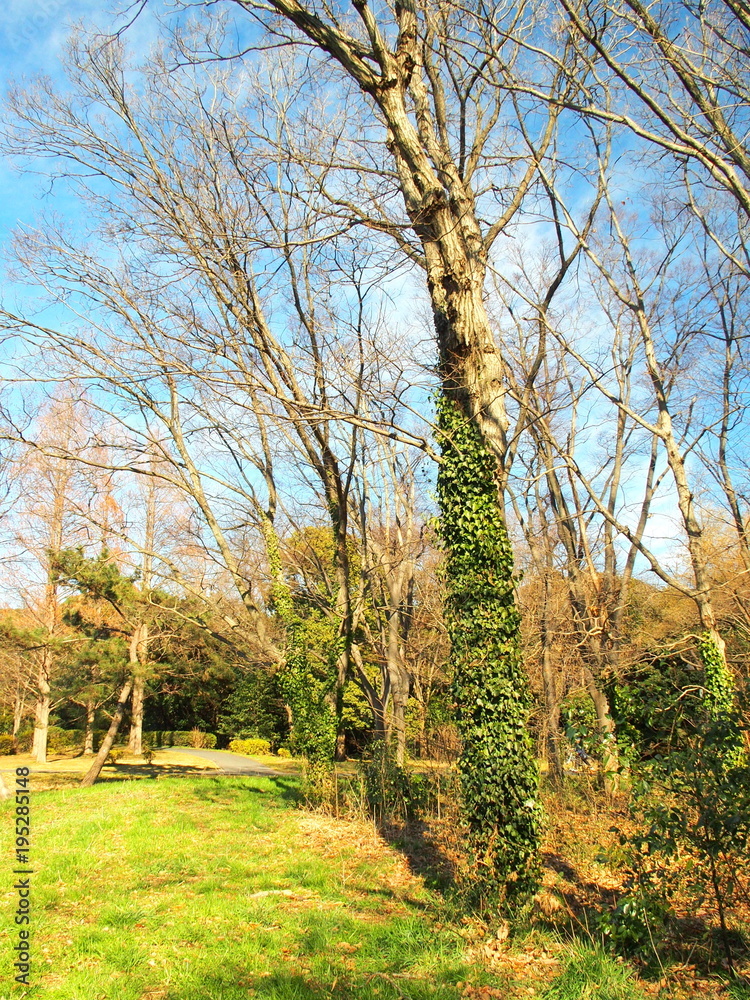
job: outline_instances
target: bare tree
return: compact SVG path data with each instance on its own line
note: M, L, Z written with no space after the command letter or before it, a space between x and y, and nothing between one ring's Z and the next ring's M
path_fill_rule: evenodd
M113 458L90 458L90 464L160 480L190 499L208 529L216 557L226 567L267 658L280 664L284 654L267 628L268 583L279 568L267 567L265 577L250 579L242 548L250 532L259 546L268 545L279 505L277 470L285 469L288 507L323 502L335 540L337 651L332 689L338 714L347 678L354 621L348 546L351 485L360 435L383 430L361 405L383 365L383 354L367 338L368 299L379 269L376 253L342 235L333 238L325 218L290 195L283 181L295 175L296 162L267 139L261 144L222 71L213 81L223 98L210 109L203 104L203 84L187 73L180 78L167 76L160 58L148 69L151 105L143 110L138 95L125 86L117 47L96 43L74 49L82 103L49 92L50 116L41 116L18 94L15 141L44 154L63 156L79 172L83 190L101 214L101 234L138 233L139 253L119 245L107 264L51 227L18 240L18 260L37 273L54 299L65 300L90 318L86 332L43 328L6 312L6 325L48 350L46 368L60 378L80 377L98 386L95 396L103 418L102 445L115 422L119 431ZM91 171L114 185L112 198L86 190ZM119 124L107 132L92 120L91 102ZM421 446L422 438L389 425L394 438ZM172 110L177 103L186 107L179 123Z
M403 766L406 749L406 710L412 679L408 655L409 635L413 624L415 579L418 562L424 551L423 529L418 520L416 489L416 472L421 456L400 449L396 451L387 439L380 438L372 442L369 451L363 448L357 479L358 502L355 517L358 526L361 548L362 572L366 582L366 592L373 615L361 614L361 625L378 654L381 664L381 684L377 695L366 682L360 666L360 675L377 721L384 730L383 735L395 744L395 757L398 764Z
M750 153L747 142L746 108L750 100L750 75L747 58L747 34L750 23L745 5L734 0L714 0L696 5L653 7L637 0L607 1L585 5L569 0L561 0L581 62L590 75L591 86L580 85L572 106L587 115L619 124L680 162L690 162L702 183L728 192L746 216L750 215ZM607 94L606 100L599 100L598 94Z
M90 495L89 488L64 456L82 449L83 410L72 397L63 397L51 402L42 412L38 429L42 450L28 449L19 450L16 487L20 494L14 512L14 531L16 547L21 550L20 565L26 565L31 577L22 587L24 603L36 622L38 633L34 640L26 643L36 666L35 693L36 697L33 753L38 763L46 762L49 716L53 701L51 683L58 647L63 632L57 586L51 568L51 557L65 544L75 544L85 529L79 513ZM19 573L16 577L22 581L27 574Z

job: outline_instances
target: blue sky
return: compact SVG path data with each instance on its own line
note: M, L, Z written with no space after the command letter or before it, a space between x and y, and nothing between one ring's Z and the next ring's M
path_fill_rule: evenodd
M61 62L69 32L80 21L89 29L95 27L108 32L120 27L132 18L134 11L127 12L130 0L39 0L33 4L28 0L7 0L0 10L0 93L4 94L11 82L22 83L40 75L47 75L64 85ZM49 195L43 177L31 174L21 174L6 160L0 158L0 276L2 272L2 255L12 231L20 225L33 225L41 210L53 208L65 215L70 205L62 187L56 187L53 195ZM150 0L148 8L128 30L128 42L133 52L145 53L155 39L157 31L156 17L169 11L169 0ZM658 549L670 548L675 534L673 497L666 495L655 506L650 529L653 542ZM25 293L19 287L11 288L6 280L0 288L0 295L18 305Z
M108 3L98 0L24 0L6 0L0 8L0 92L4 100L9 84L32 80L40 74L62 79L61 61L71 29L80 21L88 28L95 26L105 31L128 22L132 14L122 16L130 0ZM31 224L46 200L43 180L37 176L20 174L7 160L0 158L0 250L18 223ZM150 45L155 33L154 15L162 5L156 2L134 24L127 35L133 48L144 50Z

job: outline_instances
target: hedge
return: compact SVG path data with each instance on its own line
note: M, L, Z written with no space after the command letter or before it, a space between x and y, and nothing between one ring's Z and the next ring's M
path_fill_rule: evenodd
M83 746L83 733L80 731L70 731L57 726L49 726L47 736L47 747L50 752L58 753L76 749Z
M149 746L153 749L176 747L194 747L199 740L202 747L208 749L214 749L218 738L214 734L195 731L149 731L143 733L143 740L148 742Z
M242 754L250 756L259 755L269 755L271 752L271 745L268 740L256 738L248 739L235 739L229 742L229 750L234 753Z

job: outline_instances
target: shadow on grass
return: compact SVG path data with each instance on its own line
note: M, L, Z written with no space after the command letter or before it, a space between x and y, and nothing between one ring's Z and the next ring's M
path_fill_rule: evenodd
M223 775L213 772L205 776L206 780L193 788L193 794L200 799L220 804L226 804L235 799L243 792L250 792L254 795L276 799L285 805L301 806L306 801L298 778L289 776L243 775Z
M728 975L724 940L715 915L698 913L689 915L671 915L663 926L653 926L649 932L650 943L634 954L631 950L627 953L645 979L660 981L666 967L691 969L704 978ZM601 945L600 919L603 913L613 913L622 898L634 894L626 884L615 889L584 878L574 866L554 852L542 852L542 864L562 877L563 883L555 886L554 893L564 904L565 909L545 920L541 914L537 918L550 930L568 940L583 939ZM750 986L750 942L740 929L729 929L727 942L731 950L736 983Z
M190 779L201 779L212 776L215 772L202 769L192 769L173 765L149 766L145 765L106 765L97 780L95 787L132 781L153 780L161 780L171 778ZM57 771L32 771L33 790L40 792L80 787L85 772Z
M457 871L456 859L441 844L435 832L434 822L414 819L400 825L382 823L378 825L378 831L383 838L387 842L404 856L412 873L421 877L427 887L444 895L448 894L455 886Z
M226 802L243 792L278 800L286 806L301 806L305 801L297 776L242 775L224 774L216 769L175 765L121 764L106 764L94 787L125 783L135 781L157 781L170 779L191 780L199 783L193 790L201 789L200 797L217 803ZM79 787L84 776L83 772L56 771L40 771L33 774L35 791L52 791ZM214 793L203 791L204 787L216 789Z

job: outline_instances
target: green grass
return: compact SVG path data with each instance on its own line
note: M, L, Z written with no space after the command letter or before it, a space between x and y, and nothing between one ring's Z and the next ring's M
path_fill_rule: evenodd
M551 987L535 984L511 965L487 967L469 957L465 925L451 926L445 902L408 871L404 858L376 837L370 824L332 820L301 810L297 778L285 775L275 778L192 777L107 782L87 790L62 788L33 797L33 972L31 989L12 983L11 944L16 940L12 920L15 899L10 862L0 888L2 953L0 1000L23 997L57 1000L264 1000L472 1000L477 997L544 997L548 1000L636 1000L641 997L625 968L598 952L576 949ZM11 859L11 804L0 806L0 846L4 859Z
M568 956L565 969L543 994L544 1000L613 1000L643 1000L644 994L636 985L631 972L624 964L620 963L599 949L591 948L581 944L574 948L573 952Z
M275 779L191 778L125 782L39 794L33 802L33 988L29 991L14 984L0 996L44 997L53 1000L207 1000L355 998L378 1000L452 1000L462 995L457 982L503 986L504 980L468 963L462 956L463 942L451 929L435 929L439 904L406 869L398 854L383 848L366 825L348 825L311 816L298 808L294 778ZM6 802L1 813L3 858L11 857L10 810ZM3 984L10 969L11 921L3 920ZM4 913L9 914L14 898L9 874L2 889Z

